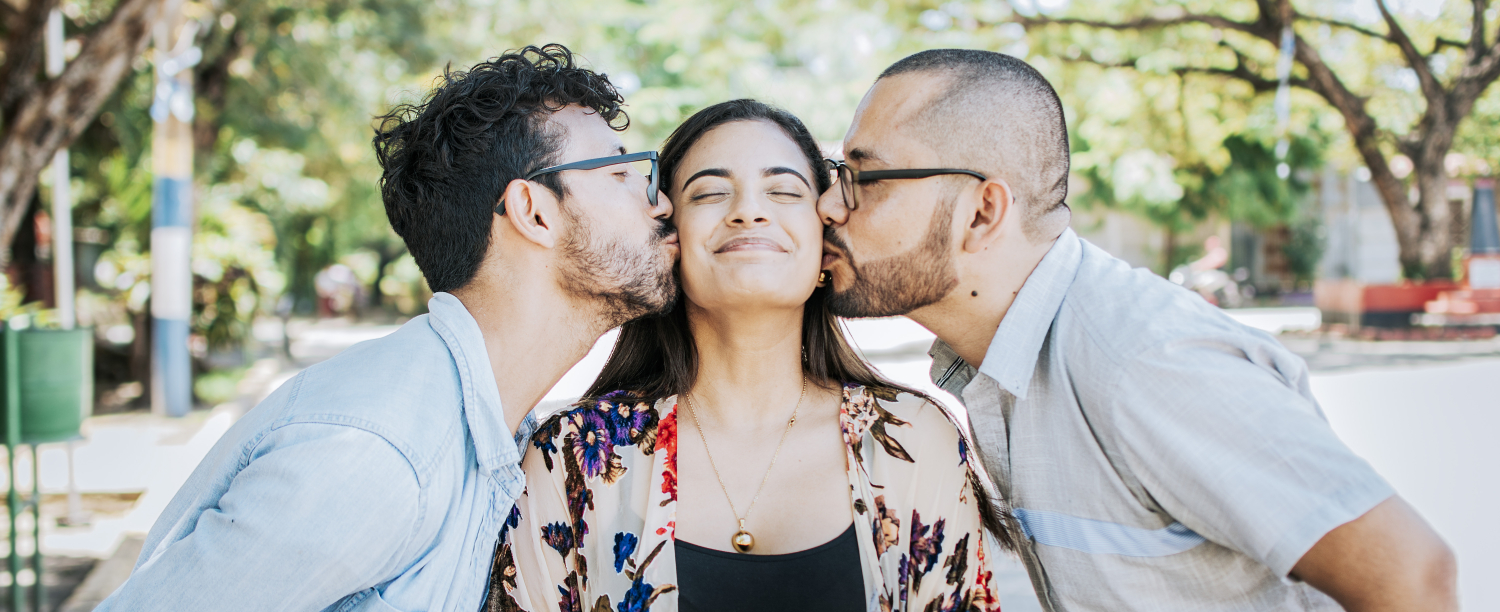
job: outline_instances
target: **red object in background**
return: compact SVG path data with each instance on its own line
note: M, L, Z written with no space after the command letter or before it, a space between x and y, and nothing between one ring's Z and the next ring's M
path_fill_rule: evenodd
M1443 292L1459 289L1458 285L1450 281L1430 281L1421 283L1406 282L1387 285L1364 285L1361 298L1363 312L1423 312L1426 302L1437 299Z
M1425 304L1426 312L1438 314L1479 314L1500 313L1500 289L1481 289L1444 292L1436 299Z
M1463 290L1442 291L1436 298L1424 304L1426 312L1436 314L1465 315L1500 313L1500 288L1493 287L1494 279L1489 271L1480 274L1486 278L1474 279L1476 264L1493 266L1500 263L1500 255L1475 255L1466 260L1466 269L1470 271L1466 276Z

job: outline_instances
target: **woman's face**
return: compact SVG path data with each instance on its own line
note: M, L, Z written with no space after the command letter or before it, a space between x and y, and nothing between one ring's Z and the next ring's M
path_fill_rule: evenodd
M815 289L822 258L823 225L816 211L817 196L809 162L795 142L773 123L756 120L731 122L716 127L699 138L676 169L669 190L682 249L680 263L683 289L690 302L708 310L802 306Z

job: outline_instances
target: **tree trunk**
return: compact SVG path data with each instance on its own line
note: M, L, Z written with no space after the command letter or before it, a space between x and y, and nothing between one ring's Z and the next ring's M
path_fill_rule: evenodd
M1448 178L1440 159L1436 164L1425 162L1419 172L1414 172L1415 184L1418 195L1416 210L1421 223L1419 240L1412 250L1403 248L1400 256L1404 276L1409 279L1435 280L1451 278L1452 272L1451 265L1452 251L1455 246L1453 226L1459 219L1454 217L1447 195Z
M0 99L15 100L0 137L0 253L5 253L25 216L26 207L37 186L40 173L51 161L56 151L66 146L86 128L131 68L132 61L144 49L161 14L164 0L120 0L107 22L89 36L80 52L59 77L32 87L27 87L37 67L33 65L14 67L22 71L7 73ZM29 91L16 91L23 86ZM13 32L14 37L25 33Z
M1175 227L1170 223L1165 227L1163 247L1163 261L1162 276L1167 278L1171 274L1176 256Z

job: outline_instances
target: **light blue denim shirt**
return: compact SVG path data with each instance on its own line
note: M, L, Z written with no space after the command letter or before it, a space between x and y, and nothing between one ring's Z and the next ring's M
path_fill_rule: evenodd
M291 379L236 423L207 455L153 526L131 578L97 609L102 612L138 610L476 611L481 605L501 524L525 486L518 443L528 439L536 424L530 415L514 436L507 426L479 325L455 296L438 292L429 303L430 314L417 317L386 338L361 343Z

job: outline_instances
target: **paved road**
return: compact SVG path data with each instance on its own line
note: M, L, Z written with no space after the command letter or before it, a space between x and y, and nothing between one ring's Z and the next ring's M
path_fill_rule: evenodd
M1313 376L1313 389L1338 434L1389 480L1401 495L1413 504L1449 543L1458 555L1461 597L1464 610L1483 611L1500 610L1500 532L1495 513L1500 504L1500 438L1500 358L1489 357L1440 365L1384 367Z

